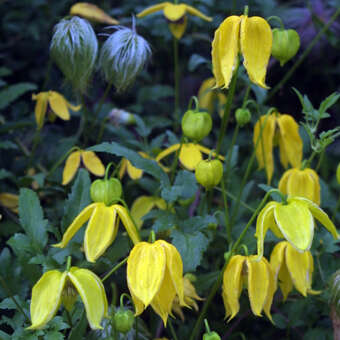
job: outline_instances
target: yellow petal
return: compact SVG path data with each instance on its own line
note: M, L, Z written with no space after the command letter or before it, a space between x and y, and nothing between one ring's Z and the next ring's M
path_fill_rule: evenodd
M279 190L285 195L287 195L288 194L287 185L289 177L296 171L298 170L296 169L290 169L286 171L285 171L279 182L278 187Z
M192 15L199 17L204 20L211 22L212 20L212 18L205 15L204 14L193 7L189 5L185 5L186 9L187 12Z
M129 289L132 299L135 309L135 316L137 316L141 314L144 310L144 304L133 294L131 288L130 290L130 286Z
M74 220L70 226L69 226L64 234L61 242L53 245L54 247L63 248L65 247L75 234L91 216L98 203L93 203L82 210L79 214Z
M176 22L169 22L169 24L168 25L171 32L175 38L180 39L183 35L186 29L187 25L187 18L185 15L184 17L180 19Z
M70 10L70 15L79 16L91 21L113 25L115 25L119 24L119 22L108 15L101 9L95 5L90 3L85 2L81 2L73 5Z
M48 98L50 106L53 112L60 118L64 120L69 120L70 118L69 109L68 111L67 103L66 99L60 94L57 92L53 91L49 91L49 95Z
M66 161L65 166L63 172L63 176L62 185L66 185L67 184L72 180L75 175L78 168L79 168L81 155L81 151L73 151L68 157Z
M127 159L123 158L122 159L120 165L119 174L119 178L122 179L126 171L127 165Z
M164 7L163 12L165 17L170 21L177 21L179 20L185 15L186 11L186 5L182 4L175 4L169 3Z
M159 290L163 281L166 267L166 259L165 250L163 246L157 243L150 244L146 242L140 242L134 246L129 255L127 263L127 279L130 292L132 293L144 304L145 308L150 304Z
M37 101L36 105L35 106L35 117L38 129L41 129L44 123L44 120L47 109L48 100L48 96L49 96L48 92L41 92L37 95L32 96L32 99Z
M202 159L202 155L199 149L196 144L190 143L185 143L187 144L182 144L182 147L180 153L179 158L184 167L191 171L195 170L196 166Z
M0 193L0 204L7 208L8 208L11 210L16 209L18 208L19 200L19 196L14 194L8 193Z
M267 21L260 17L253 17L249 18L246 16L242 16L240 38L240 45L242 54L244 58L244 62L243 63L247 71L249 77L252 82L264 88L268 88L265 83L265 78L269 59L271 54L272 46L272 31Z
M299 196L307 198L311 200L313 200L315 191L314 188L314 181L312 177L307 173L303 170L302 171L298 170L296 170L290 177L287 183L287 189L288 195L293 196Z
M32 290L32 297L31 301L30 310L32 325L26 329L37 329L41 328L49 321L53 318L57 311L59 307L61 299L61 295L63 290L66 279L66 273L62 273L57 270L52 270L45 273L34 286Z
M289 272L287 268L286 261L283 266L281 268L278 276L279 284L283 297L283 301L287 301L286 300L289 294L293 289L293 283Z
M81 154L83 162L86 168L93 174L97 176L104 176L105 172L105 168L101 161L96 155L94 152L90 151L82 151Z
M269 280L269 284L266 297L264 304L263 309L265 313L272 323L273 323L272 317L270 311L274 295L277 288L277 281L274 275L274 273L270 265L267 260L264 257L263 260L265 262L268 274Z
M102 319L107 313L108 308L108 304L105 292L103 285L101 281L94 273L87 269L72 267L68 273L68 276L77 290L82 300L85 307L87 317L89 324L92 329L103 329L100 325Z
M288 201L287 205L279 204L278 203L274 209L274 214L275 220L280 230L288 242L294 246L297 249L301 251L309 250L313 239L314 231L314 220L312 215L305 204L299 202L295 200L293 201Z
M213 157L217 157L217 154L214 152L210 153L212 150L203 146L204 145L197 144L193 144L198 150L205 154L209 155L211 153L212 155ZM219 154L218 158L223 161L225 160L225 157L224 157L220 155Z
M169 155L170 154L176 151L180 148L180 144L175 144L173 145L159 153L155 159L158 162L162 159Z
M136 180L141 178L143 174L143 170L137 168L133 166L129 160L126 160L126 164L127 172L129 176L132 180Z
M314 184L314 194L312 199L311 200L318 205L320 205L321 200L320 193L321 189L320 186L319 177L317 173L312 169L308 168L306 168L305 171L313 180Z
M214 38L212 44L212 53L211 51L212 59L212 70L216 83L215 87L221 87L223 86L225 82L221 71L220 56L219 45L220 47L221 31L219 27L215 32L214 34Z
M147 8L141 12L136 15L138 18L142 18L143 17L159 11L163 9L163 8L169 4L171 4L168 2L162 2L162 3L151 6Z
M118 229L117 221L119 224L116 211L112 207L108 207L102 203L97 203L96 207L93 212L89 221L88 225L86 229L84 240L84 248L87 260L90 262L95 262L106 250L110 246L114 240L116 236Z

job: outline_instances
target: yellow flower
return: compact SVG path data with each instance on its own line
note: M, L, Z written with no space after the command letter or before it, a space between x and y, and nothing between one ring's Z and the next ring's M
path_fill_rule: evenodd
M48 91L46 92L41 92L37 94L32 94L32 100L37 101L35 108L35 116L38 130L39 128L40 130L43 126L48 104L49 104L51 109L55 115L64 120L70 120L69 108L74 111L79 111L82 105L75 106L71 104L65 99L63 95L55 91Z
M224 113L224 107L226 103L226 97L222 92L218 92L218 90L214 89L215 81L216 80L212 77L203 81L199 90L198 95L199 106L201 109L205 109L211 114L213 114L216 100L218 103L218 112L220 117L223 117Z
M83 17L84 18L91 21L108 24L111 25L117 25L120 23L119 22L108 15L101 9L95 5L90 3L84 2L80 2L73 5L70 10L70 15Z
M103 317L107 317L108 304L105 292L104 287L99 277L89 270L75 267L71 267L70 270L63 273L57 270L52 270L44 273L37 283L33 286L30 309L32 325L26 329L40 329L53 318L69 289L77 291L81 297L85 308L88 321L92 329L102 329L100 323ZM73 298L73 303L76 301Z
M280 160L285 169L290 164L296 168L300 167L302 158L303 146L301 138L298 131L298 125L292 116L275 112L271 114L260 117L259 121L255 124L253 140L254 146L255 146L260 134L261 126L266 122L263 128L261 140L258 142L256 150L256 155L259 165L259 169L265 168L267 176L268 184L271 182L274 168L273 153L273 148L277 139L280 150Z
M225 19L215 32L214 39L212 43L212 58L213 72L216 82L216 87L228 88L234 71L238 62L238 55L240 51L244 59L243 63L247 71L249 77L252 82L264 88L268 88L265 83L266 71L272 48L272 31L267 21L260 17L253 17L249 18L245 15L239 16L231 16Z
M286 171L283 175L279 182L278 188L283 194L291 196L301 196L306 198L312 201L318 205L320 205L320 186L318 174L314 170L307 168L301 170L297 168L293 168Z
M139 230L142 227L143 223L142 217L146 215L149 211L155 207L159 209L165 210L167 205L164 199L154 196L139 196L133 203L131 207L131 216L135 222Z
M191 171L195 170L196 165L202 160L202 153L210 154L211 150L199 144L189 143L185 143L181 145L182 144L175 144L161 152L157 155L156 160L158 162L165 157L174 152L175 152L181 148L181 150L179 155L179 159L185 168ZM224 160L224 156L219 156L220 160ZM214 157L217 154L213 153Z
M90 151L77 150L71 153L67 158L63 172L63 176L62 185L66 185L72 180L76 173L80 165L80 161L82 160L84 164L88 171L97 176L103 176L105 172L105 168L101 161L94 152Z
M170 30L175 37L175 38L180 39L183 35L185 31L187 23L187 13L201 18L202 19L208 21L212 21L212 18L205 15L193 7L185 4L175 4L168 2L162 2L162 3L148 7L137 15L138 18L141 18L150 14L163 10L164 15L168 21Z
M19 197L20 196L10 193L2 192L4 193L0 193L0 204L11 211L17 214L18 213Z
M89 262L94 262L102 255L115 239L118 230L119 220L121 220L129 236L134 244L137 244L140 240L138 233L132 221L126 208L118 204L107 206L104 203L98 202L91 204L81 211L68 228L64 234L61 242L52 246L57 247L64 248L80 228L89 220L85 233L84 240L84 249L86 257Z
M127 263L127 282L135 307L136 315L140 315L150 304L154 310L162 319L165 326L169 313L171 316L171 310L176 294L177 294L181 305L185 306L183 282L183 266L181 256L174 246L161 239L153 243L141 242L135 245L129 255Z
M266 233L269 229L279 238L284 238L296 249L300 251L305 251L310 249L313 240L314 230L314 218L318 220L333 236L336 239L340 238L336 228L326 213L313 202L303 197L289 197L286 204L272 201L266 204L257 217L256 230L258 257L261 258L263 254L263 244Z
M268 318L272 321L270 310L274 294L277 288L275 277L270 265L266 259L263 256L260 261L256 261L256 255L248 256L235 255L230 260L224 272L223 279L223 287L222 295L226 312L226 318L229 317L228 322L238 313L240 308L239 301L243 286L247 287L251 309L254 315L260 316L263 309Z
M141 178L143 174L143 170L137 168L132 165L130 161L124 158L123 157L119 173L119 178L122 179L126 172L127 172L129 176L132 180L136 180ZM140 156L141 156L147 159L151 159L148 154L145 154L147 153L140 151L142 152L138 152Z
M308 293L315 294L320 293L311 289L313 270L314 269L313 258L309 251L301 252L297 251L291 244L285 241L282 241L275 246L271 254L270 261L275 276L279 281L279 285L285 301L294 286L302 295L306 296Z

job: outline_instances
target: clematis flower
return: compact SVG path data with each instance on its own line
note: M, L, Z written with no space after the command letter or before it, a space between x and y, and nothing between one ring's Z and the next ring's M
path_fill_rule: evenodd
M142 227L143 223L142 217L146 215L149 211L156 207L160 209L165 210L167 206L166 202L162 198L154 196L140 196L132 203L131 210L131 216L135 222L139 230Z
M81 211L68 228L64 234L61 242L52 246L64 249L69 242L80 228L89 220L85 233L84 242L84 249L87 261L94 262L102 255L115 239L118 229L120 219L134 245L137 244L140 240L138 233L132 221L126 208L118 204L115 204L108 206L101 202L97 202L91 204Z
M268 318L272 321L270 310L274 294L277 288L275 277L270 265L266 259L263 256L260 261L256 261L256 255L248 256L235 255L230 260L224 272L223 279L222 295L226 312L226 318L229 317L228 322L239 312L240 307L239 300L243 287L247 287L251 309L254 315L261 316L262 310L264 311Z
M45 92L41 92L37 94L32 94L32 100L37 101L35 107L35 116L38 130L40 130L43 126L48 104L49 104L50 108L55 115L64 120L70 120L69 108L74 111L79 111L82 105L75 106L71 104L59 93L55 91L47 91Z
M171 32L175 38L180 39L183 35L185 31L187 24L187 13L198 17L209 22L212 21L212 18L205 15L193 7L185 4L174 4L170 2L162 2L162 3L148 7L137 15L138 18L141 18L150 14L163 10L163 13L169 23L169 28Z
M287 169L288 163L296 168L300 167L302 158L303 146L302 140L298 131L298 126L293 117L287 114L280 114L276 112L268 115L261 116L259 120L256 123L254 129L253 142L255 146L260 134L261 126L266 122L263 128L261 139L257 145L256 152L256 157L259 164L259 169L265 168L266 171L268 184L270 184L274 170L273 149L277 140L279 145L280 153L280 160L282 165Z
M184 299L183 276L183 266L181 256L175 247L164 240L159 240L153 243L141 242L135 245L129 255L127 262L127 282L135 307L136 315L140 315L150 304L155 311L162 319L165 326L170 313L176 293L182 306L187 306Z
M263 245L265 236L269 228L278 238L284 238L296 249L301 252L305 251L310 249L313 240L314 230L314 218L318 220L332 235L336 239L340 238L336 228L326 213L313 202L303 197L289 197L286 204L272 201L266 204L257 217L255 238L257 238L257 244L258 258L261 258L263 254Z
M312 169L308 168L301 170L297 168L293 168L286 171L281 178L279 182L278 188L283 194L291 196L299 196L304 197L312 201L318 205L320 205L320 186L318 174Z
M63 273L57 270L46 271L33 288L30 309L32 325L26 329L39 329L45 326L55 315L61 303L65 301L70 302L70 297L72 300L72 305L75 301L76 297L76 293L79 293L85 307L87 318L92 329L103 329L100 325L102 318L107 317L108 305L104 287L99 277L89 270L71 266L70 270ZM70 292L73 297L69 296Z
M214 38L212 44L212 58L213 72L216 82L216 87L228 88L234 71L238 62L238 55L240 51L244 59L243 63L246 70L251 81L257 85L264 88L268 88L265 83L266 71L272 48L272 32L270 27L266 20L260 17L250 17L244 15L240 16L231 16L225 19L215 32Z
M67 185L74 177L80 165L80 161L82 160L84 164L88 171L97 176L103 176L105 172L105 168L101 161L94 152L90 151L84 151L78 149L70 154L67 159L64 167L63 174L62 185Z
M191 171L195 170L196 166L202 159L202 153L210 154L211 150L199 144L189 143L185 143L181 145L182 144L175 144L161 152L157 155L156 160L158 162L170 154L180 149L179 159L185 168ZM224 156L219 156L220 160L224 160ZM217 154L213 153L214 157Z
M17 214L18 214L19 196L11 193L2 192L4 193L0 193L0 205L4 206L4 207Z
M297 251L289 242L282 241L275 246L271 254L270 263L276 278L279 282L279 285L283 295L283 299L286 300L288 295L292 290L294 286L303 296L307 296L307 293L318 294L319 292L311 289L313 269L314 269L313 258L309 251L301 252Z

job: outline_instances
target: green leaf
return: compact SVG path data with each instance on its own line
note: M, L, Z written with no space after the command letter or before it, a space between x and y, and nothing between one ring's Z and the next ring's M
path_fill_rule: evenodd
M183 220L179 220L178 223L179 228L184 232L188 233L192 233L206 229L209 225L213 224L217 224L217 221L215 217L210 215L205 215L207 216L199 216L191 217L187 219Z
M9 86L1 91L0 92L0 109L3 109L7 107L20 96L29 91L32 91L37 89L36 85L32 83L20 83L13 85Z
M340 94L335 92L334 92L324 100L322 102L319 107L319 112L322 114L324 114L327 110L329 108L335 104L338 100L340 98Z
M13 176L13 174L5 169L0 169L0 180L2 180Z
M91 203L90 192L90 187L91 183L90 178L88 172L84 169L80 169L75 180L70 193L64 207L64 213L61 224L62 232L72 223L75 218L85 207Z
M39 199L36 193L30 189L22 188L19 195L19 217L21 225L31 240L33 246L37 251L41 252L43 248L47 243L47 227L48 221L43 218L43 211L40 205Z
M169 211L167 210L154 210L150 212L142 219L156 218L156 220L152 227L152 228L156 233L162 231L166 231L173 228L173 227L177 225L177 216Z
M83 311L82 316L76 326L72 328L72 329L69 335L68 340L78 340L83 339L83 334L84 336L87 326L87 321L85 311L84 313Z
M5 299L1 301L0 305L0 309L15 309L17 308L15 304L11 298L5 298ZM18 296L14 296L14 298L18 298Z
M12 74L12 71L6 67L0 67L0 77L4 77Z
M14 150L18 149L17 145L10 141L7 140L5 141L0 142L0 149L14 149Z
M0 339L3 340L11 340L11 336L7 334L2 331L0 331Z
M32 247L31 241L29 237L27 235L20 233L16 233L15 235L10 238L7 242L8 246L9 244L13 250L18 257L26 255L27 253L31 254L34 253L34 249Z
M209 63L209 60L197 54L192 54L190 58L188 64L188 70L191 72L195 71L195 70L198 66L202 64Z
M137 102L141 104L146 102L149 101L156 101L165 98L171 97L174 95L174 91L172 87L171 86L163 85L156 85L152 86L146 86L141 88L138 93Z

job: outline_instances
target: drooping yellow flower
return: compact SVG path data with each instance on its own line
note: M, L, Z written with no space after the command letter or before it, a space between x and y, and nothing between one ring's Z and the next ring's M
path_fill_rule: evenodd
M277 288L275 277L270 265L266 259L263 256L260 261L256 261L256 255L248 256L235 255L230 260L224 272L223 279L223 284L222 295L226 312L226 318L229 317L228 322L239 312L240 307L239 300L243 287L247 287L251 309L254 315L261 316L262 309L264 311L268 318L272 321L270 310L274 294Z
M199 107L202 109L206 109L210 114L214 114L215 103L217 102L219 116L222 118L224 114L224 107L226 103L226 96L222 92L218 92L218 90L214 89L215 83L215 79L212 77L203 81L199 89L198 95Z
M297 251L289 242L283 241L275 246L271 254L270 261L275 276L279 283L280 288L282 292L284 301L292 290L294 286L302 295L307 296L307 293L315 294L320 293L311 289L313 270L314 269L313 258L309 251L301 252Z
M132 203L131 210L131 216L135 222L137 227L140 229L142 227L143 223L142 217L146 215L152 208L156 207L159 209L165 210L167 206L166 202L162 198L154 196L140 196Z
M278 188L283 194L291 196L299 196L304 197L312 201L318 205L320 205L320 186L318 174L312 169L308 168L301 170L297 168L293 168L286 171L281 178L279 182Z
M11 193L2 192L4 193L0 193L0 205L4 206L4 207L17 214L18 214L19 196Z
M150 14L163 10L163 13L169 23L169 28L175 38L180 39L183 35L185 31L187 23L187 13L201 18L201 19L211 22L212 18L205 15L193 7L185 4L174 4L170 2L162 2L162 3L148 7L137 15L138 18L141 18Z
M107 317L108 305L104 287L99 277L89 270L71 266L70 270L63 273L57 270L46 271L33 288L30 309L32 325L26 329L34 330L42 328L53 318L62 302L64 302L64 296L69 288L78 292L83 302L85 308L88 321L92 329L102 329L100 324L103 317ZM69 301L69 296L65 298ZM76 301L73 298L73 303Z
M119 178L122 179L126 172L132 180L136 180L141 178L143 174L143 170L139 169L132 165L130 161L128 159L124 158L123 157L119 172ZM141 156L147 159L151 159L151 157L147 154L144 152L140 151L139 154Z
M265 236L269 228L278 238L284 238L296 249L300 251L305 251L310 249L313 240L314 230L314 218L318 220L332 235L336 240L340 236L337 232L336 228L326 213L313 202L303 197L289 197L286 204L272 201L266 204L257 217L255 238L257 238L257 245L258 257L261 258L263 254L263 245Z
M71 104L66 100L64 96L59 93L55 91L47 91L45 92L41 92L37 94L32 94L32 100L37 101L35 107L35 115L38 131L42 128L44 123L44 119L47 111L47 105L49 104L50 108L55 115L64 120L69 120L70 118L69 108L74 111L79 111L82 105L75 106Z
M115 239L118 229L120 219L134 245L141 241L137 231L132 221L126 208L118 204L114 204L110 206L107 206L103 203L97 202L91 204L81 211L68 228L64 234L61 242L52 246L57 247L64 248L80 228L89 220L85 233L84 240L84 248L86 259L90 262L94 262L102 255Z
M299 127L292 116L275 112L268 115L261 116L255 125L254 129L253 142L255 146L261 131L261 126L263 126L262 135L260 140L257 144L256 151L256 157L259 165L259 169L265 168L267 176L268 185L271 181L274 169L273 152L273 148L278 140L280 152L280 160L285 169L290 164L296 168L300 167L302 158L303 146L302 140L299 134L298 129Z
M202 160L202 153L210 154L211 150L199 144L189 143L185 143L181 145L182 144L175 144L161 152L157 155L156 160L158 162L170 154L180 149L179 159L185 168L191 171L195 170L196 165ZM220 160L224 160L224 156L219 156ZM214 157L217 154L213 153Z
M108 15L101 9L95 5L90 3L84 2L80 2L75 4L70 8L70 15L83 17L84 18L91 21L112 25L117 25L120 23L119 22Z
M212 43L212 58L213 72L216 82L217 87L228 88L234 71L238 62L238 55L240 51L244 59L243 63L247 71L249 77L252 82L264 88L268 88L265 83L266 70L271 53L272 45L272 32L270 27L266 20L260 17L250 17L243 15L241 16L231 16L225 19L215 32L214 39Z
M183 276L183 266L181 256L175 247L164 240L159 240L153 243L141 242L135 245L129 255L127 263L127 282L135 307L136 315L140 315L150 304L154 310L162 319L165 326L169 313L171 316L171 310L176 293L182 306L186 306L184 299Z
M66 161L63 173L62 185L66 185L72 180L76 173L80 165L80 161L82 160L87 170L93 174L97 176L103 176L105 172L105 168L101 161L94 152L90 151L76 150L69 155Z

